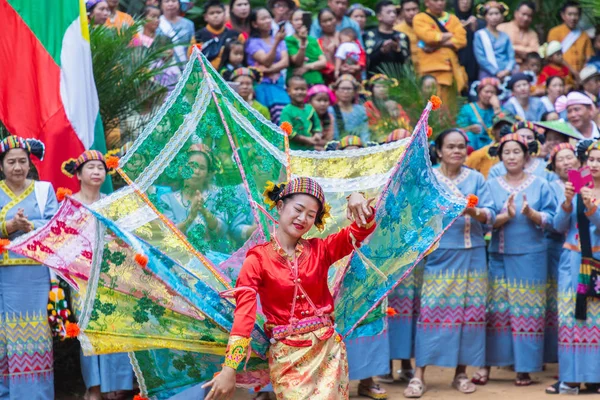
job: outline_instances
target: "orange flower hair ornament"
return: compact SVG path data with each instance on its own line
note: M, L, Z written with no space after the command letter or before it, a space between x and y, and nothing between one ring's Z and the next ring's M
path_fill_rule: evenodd
M437 110L441 107L442 103L442 102L441 98L435 95L432 95L429 100L432 104L432 110Z
M468 208L472 208L477 206L479 200L477 196L473 194L470 194L466 197L467 203L466 207Z

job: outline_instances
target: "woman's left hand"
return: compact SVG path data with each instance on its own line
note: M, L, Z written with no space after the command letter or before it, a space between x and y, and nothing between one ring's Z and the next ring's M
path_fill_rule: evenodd
M523 202L521 212L524 215L529 218L533 218L532 217L535 211L529 205L527 201L526 196L527 195L523 194Z
M595 205L593 195L592 189L591 189L587 187L583 187L580 192L585 206L588 211L593 209Z
M371 204L374 200L374 198L368 200L360 193L353 193L348 197L347 217L349 220L354 221L361 227L365 227L367 225L367 221L373 216L373 210Z

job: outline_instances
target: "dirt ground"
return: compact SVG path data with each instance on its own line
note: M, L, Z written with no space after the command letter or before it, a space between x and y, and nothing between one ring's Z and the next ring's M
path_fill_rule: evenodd
M468 400L484 399L489 400L507 400L518 399L535 400L548 399L548 395L544 393L544 389L550 384L555 382L554 378L557 374L557 365L549 365L546 371L532 375L535 383L528 387L515 387L514 382L515 373L505 369L493 368L491 372L491 381L485 386L479 387L476 393L467 396ZM69 400L82 399L84 391L83 383L80 377L78 357L74 357L78 352L76 344L71 344L70 348L59 351L57 355L63 355L57 359L56 382L57 400ZM427 369L426 378L427 391L422 399L453 400L463 399L465 395L459 393L450 386L453 375L453 370L433 367ZM389 399L403 399L403 391L406 385L404 382L387 385L383 385L388 391ZM240 390L235 395L234 400L249 400L253 398L253 394ZM358 382L352 382L352 399L363 398L357 395ZM475 372L475 368L469 368L467 372L471 376ZM589 395L596 399L598 395Z

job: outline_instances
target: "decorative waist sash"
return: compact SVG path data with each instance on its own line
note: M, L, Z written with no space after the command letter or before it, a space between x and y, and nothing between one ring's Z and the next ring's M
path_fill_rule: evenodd
M309 333L325 327L330 327L334 325L333 318L329 315L325 315L321 316L315 316L304 318L293 324L283 325L266 324L265 326L266 330L272 332L272 338L276 340L282 340L289 336L294 335Z

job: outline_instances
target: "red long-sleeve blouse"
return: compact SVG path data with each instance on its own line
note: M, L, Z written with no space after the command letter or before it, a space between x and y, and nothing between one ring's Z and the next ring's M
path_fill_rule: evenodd
M277 243L269 242L255 247L248 252L235 287L246 287L254 290L240 290L235 293L236 305L231 336L250 337L255 322L257 306L257 293L260 297L263 311L269 324L287 325L290 321L295 285L301 285L316 307L329 314L334 312L334 302L328 287L328 269L335 262L351 253L353 249L350 233L359 244L370 235L376 227L373 216L365 227L361 228L355 223L324 239L315 238L301 241L297 249L298 265L298 278L296 282L287 260L278 250ZM314 310L302 292L298 289L294 314L295 318L300 319L313 316Z

